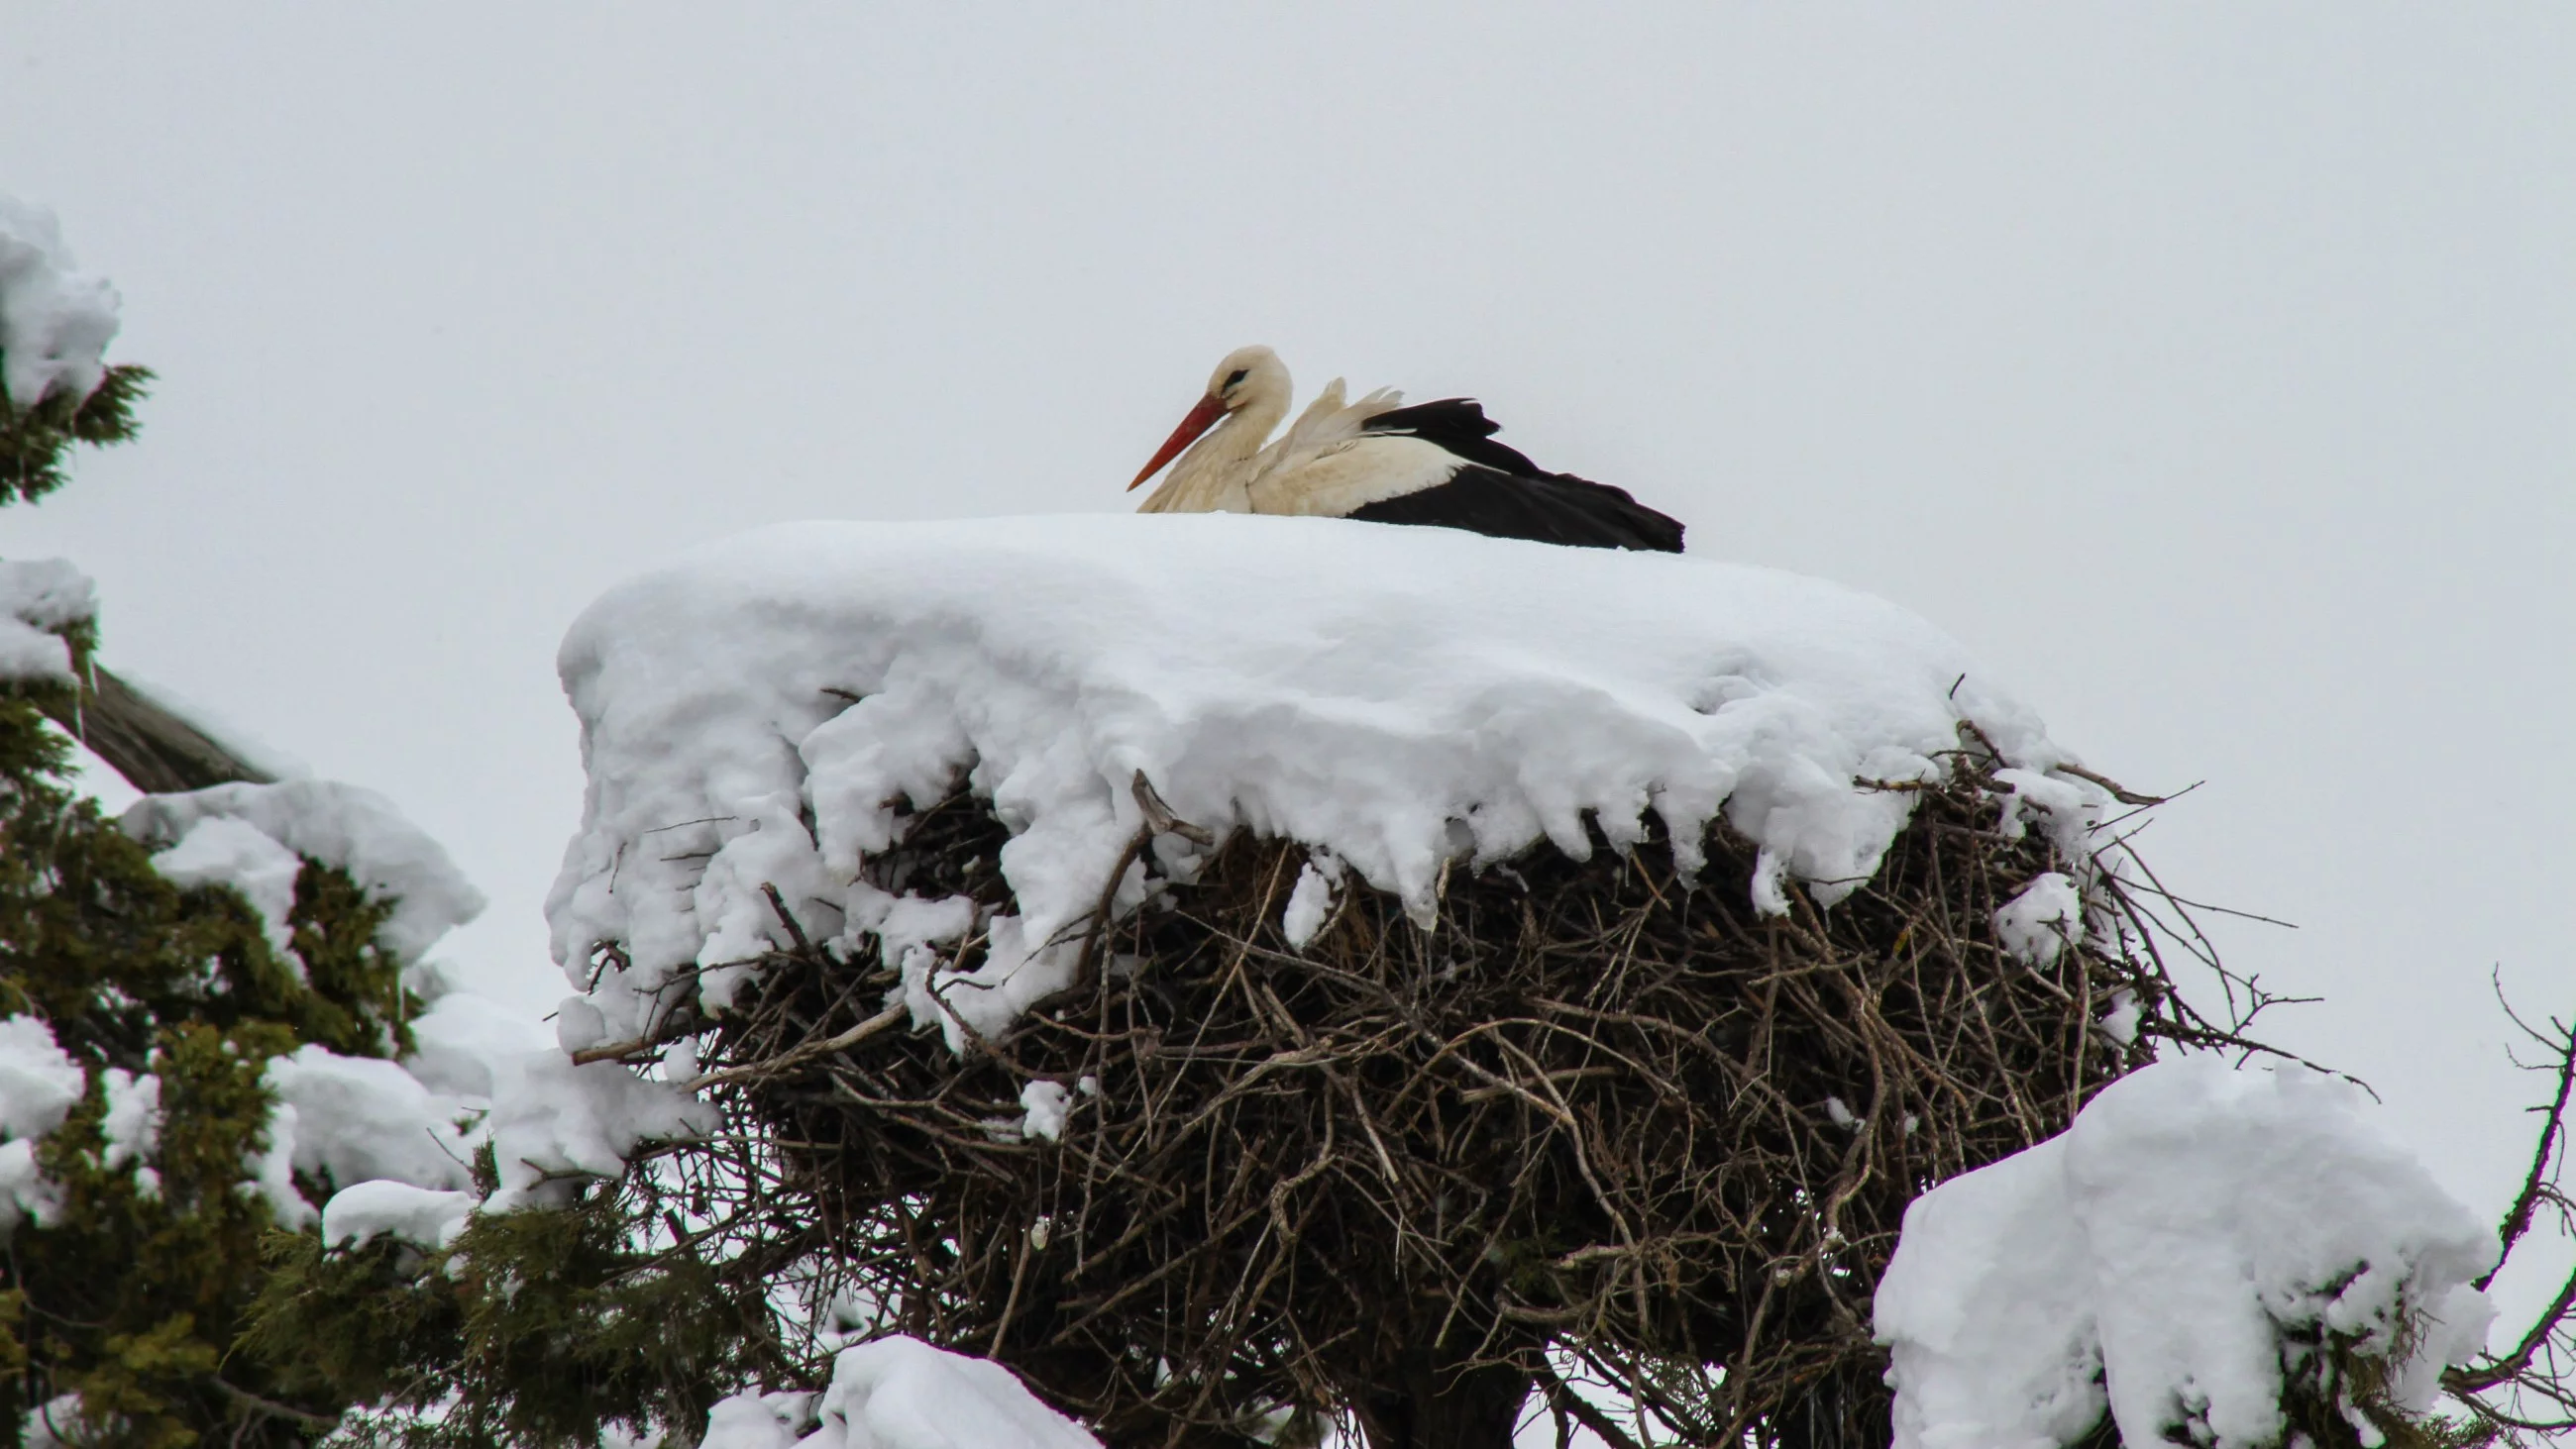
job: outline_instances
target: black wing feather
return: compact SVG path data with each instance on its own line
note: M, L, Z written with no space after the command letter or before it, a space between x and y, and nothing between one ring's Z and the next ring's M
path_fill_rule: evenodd
M1563 545L1682 552L1684 525L1637 502L1624 490L1571 475L1546 472L1518 451L1491 439L1499 429L1473 398L1451 398L1389 411L1367 421L1364 432L1415 436L1459 458L1467 465L1445 482L1411 494L1366 505L1348 516L1364 521L1459 528L1494 536L1526 539Z
M1513 448L1490 440L1501 426L1486 417L1478 401L1467 398L1452 398L1381 413L1362 425L1365 432L1402 434L1418 437L1472 463L1517 476L1547 476L1533 461Z
M1517 538L1570 546L1682 552L1684 527L1678 521L1635 502L1624 490L1563 474L1516 475L1471 463L1442 484L1354 509L1349 517L1360 521L1457 528L1497 537Z

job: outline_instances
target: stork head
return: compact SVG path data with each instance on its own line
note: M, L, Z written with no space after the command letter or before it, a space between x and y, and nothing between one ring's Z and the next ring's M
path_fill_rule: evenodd
M1222 419L1249 411L1262 420L1262 434L1285 413L1293 385L1287 370L1271 347L1254 345L1232 351L1215 367L1204 394L1129 486L1132 492Z

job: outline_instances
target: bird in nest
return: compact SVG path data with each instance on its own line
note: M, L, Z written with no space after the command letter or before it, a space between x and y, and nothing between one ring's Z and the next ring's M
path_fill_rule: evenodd
M1171 464L1171 473L1141 506L1144 512L1235 512L1340 517L1373 522L1456 528L1493 536L1576 546L1681 552L1683 524L1636 501L1623 489L1541 469L1525 455L1492 439L1499 428L1473 399L1454 398L1406 407L1395 389L1381 389L1348 403L1342 379L1332 380L1275 442L1269 434L1287 415L1293 393L1290 373L1272 349L1255 344L1232 352L1212 372L1206 391L1134 480L1131 491Z

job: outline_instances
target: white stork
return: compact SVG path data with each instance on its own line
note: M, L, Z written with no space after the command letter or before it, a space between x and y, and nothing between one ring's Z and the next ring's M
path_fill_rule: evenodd
M1181 455L1168 478L1141 506L1145 512L1226 511L1343 517L1375 522L1452 527L1490 535L1582 546L1681 552L1683 525L1635 502L1625 490L1539 469L1528 457L1490 438L1498 429L1474 400L1459 398L1401 408L1401 393L1385 388L1346 404L1342 379L1332 381L1276 442L1264 442L1287 413L1293 390L1288 370L1269 347L1249 346L1229 354L1212 373L1206 392L1136 478L1131 491Z

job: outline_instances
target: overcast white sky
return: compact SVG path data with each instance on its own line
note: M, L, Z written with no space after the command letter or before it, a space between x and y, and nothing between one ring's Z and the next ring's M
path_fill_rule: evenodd
M552 668L561 630L606 584L704 538L782 519L1106 510L1229 347L1269 341L1303 378L1478 395L1541 462L1621 484L1690 523L1693 552L1827 575L1905 603L1962 637L2098 767L2142 789L2206 782L2141 842L2177 890L2300 923L2223 932L2235 963L2323 1002L2267 1023L2275 1039L2366 1075L2392 1104L2385 1119L2482 1210L2509 1196L2527 1139L2489 970L2531 1011L2576 1011L2567 924L2576 858L2576 653L2576 10L2561 5L1235 6L103 6L0 0L0 189L56 207L79 256L126 294L120 357L161 371L141 444L85 463L66 495L0 516L0 554L67 554L101 581L108 660L205 702L326 774L382 788L445 841L495 904L453 949L488 988L537 1005L558 997L538 908L579 810L580 761Z

